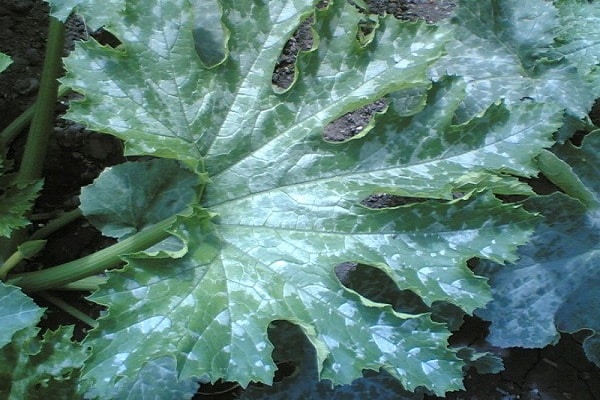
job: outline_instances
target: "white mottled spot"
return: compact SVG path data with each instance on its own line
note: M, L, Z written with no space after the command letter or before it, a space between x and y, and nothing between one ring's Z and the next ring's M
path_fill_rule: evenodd
M142 321L136 325L141 331L141 333L145 335L151 332L161 332L166 330L171 327L171 323L170 319L162 316L156 316Z
M435 371L441 369L437 360L430 360L432 361L425 362L421 364L423 372L426 374L430 374Z
M327 335L323 335L323 339L329 348L330 349L339 348L340 346L340 345L339 341Z
M133 290L131 290L131 294L137 299L144 299L146 296L148 292L148 287L146 286L141 286L143 287L139 287Z
M413 348L409 350L408 353L411 356L418 356L420 354L421 350L420 348Z
M260 352L261 351L265 349L267 345L267 343L263 341L256 344L256 350Z
M228 312L224 310L216 316L215 320L219 325L224 326L229 325L230 321L229 313Z
M331 368L335 373L339 373L340 372L342 367L341 363L333 363Z
M345 317L352 318L355 314L357 310L352 304L348 303L343 303L338 309L342 315L343 314Z
M421 49L425 48L425 44L421 42L413 42L410 47L411 52L417 51Z
M125 360L129 357L130 353L117 353L114 358L112 365L116 367L117 367L116 375L121 373L126 369Z
M380 349L385 353L394 354L397 350L397 346L389 341L389 338L392 338L391 329L384 329L383 332L379 332L373 336L375 342ZM388 336L385 331L390 331Z

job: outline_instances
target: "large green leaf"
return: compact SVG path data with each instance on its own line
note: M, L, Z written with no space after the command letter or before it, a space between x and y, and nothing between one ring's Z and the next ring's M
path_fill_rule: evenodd
M44 310L36 305L30 298L23 294L19 288L12 286L6 285L0 281L0 348L10 342L12 337L16 332L25 328L35 326L43 314Z
M73 326L62 327L56 331L47 331L41 340L37 336L39 329L32 327L19 331L13 338L12 342L0 349L0 398L11 400L54 398L76 398L76 389L78 372L88 355L86 349L77 343L71 341Z
M431 86L425 71L441 54L448 32L426 24L382 20L373 41L367 44L356 41L358 14L353 7L341 1L315 12L310 1L282 1L259 6L253 2L221 2L230 55L220 64L207 69L197 54L193 34L195 20L190 2L179 0L166 3L158 1L128 1L123 21L114 24L114 31L123 42L123 49L109 49L92 42L83 44L65 61L69 71L64 83L85 94L85 99L73 105L68 117L124 139L128 153L178 159L201 177L201 200L179 216L170 232L186 244L187 253L179 258L152 258L146 253L128 256L125 269L111 274L108 283L90 298L110 309L85 341L95 349L83 373L104 394L122 379L133 381L146 361L175 357L174 371L182 381L196 376L212 382L221 378L247 384L251 381L271 382L275 368L266 329L275 320L286 320L300 327L315 349L318 377L342 385L362 376L363 370L385 370L410 391L422 385L438 394L461 388L463 362L447 347L448 327L432 321L428 313L398 313L390 305L370 300L343 285L335 274L336 265L349 261L371 265L385 272L400 289L413 291L428 307L437 302L450 303L469 313L490 300L487 284L467 268L466 260L475 257L502 262L515 260L516 246L525 242L537 218L516 206L502 203L484 188L501 194L531 193L516 177L537 174L533 158L552 143L551 133L559 127L562 111L553 105L525 104L509 109L499 102L462 125L451 125L457 108L465 100L464 83L447 78L431 89L424 109L413 117L406 112L406 90L419 91ZM300 56L297 67L300 76L286 92L272 86L272 70L285 42L303 18L314 12L315 49ZM343 143L330 143L323 138L324 127L339 116L388 94L391 104L370 132ZM376 192L409 197L407 206L374 210L360 202ZM110 201L144 207L128 200L129 190Z
M565 59L552 48L560 26L567 24L570 20L562 21L551 2L540 0L523 1L517 0L493 0L487 1L461 0L450 23L456 28L456 39L448 44L448 57L444 57L436 67L437 72L461 75L467 83L468 96L463 104L462 119L475 115L502 98L510 105L533 100L538 102L555 103L566 109L569 114L579 119L586 116L595 99L592 87L578 70L577 59ZM597 54L595 47L590 47L583 50ZM598 8L598 2L593 6Z
M600 271L598 267L600 235L598 230L600 211L600 190L598 179L600 132L596 131L584 139L581 149L568 144L555 149L556 154L572 168L563 167L564 171L555 182L559 185L570 173L572 181L581 181L590 193L581 197L588 205L559 193L526 201L526 207L532 211L544 213L545 220L536 230L531 243L521 249L519 262L509 266L483 264L477 271L490 277L490 283L493 289L494 301L477 313L492 322L489 340L497 346L541 347L556 342L559 337L559 331L574 332L585 329L593 330L593 334L584 342L584 348L589 359L600 366L600 319L598 313L600 305ZM579 189L573 193L582 193Z

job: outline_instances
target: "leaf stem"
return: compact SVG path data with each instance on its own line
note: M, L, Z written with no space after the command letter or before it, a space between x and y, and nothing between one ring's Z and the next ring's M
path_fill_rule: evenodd
M61 299L46 292L40 292L39 296L50 303L51 303L65 312L88 325L94 329L98 324L96 320L92 318L88 315Z
M53 220L50 221L44 226L32 234L29 240L35 240L39 239L46 238L51 234L72 222L81 217L82 213L80 209L76 207L76 209L63 213Z
M167 230L177 219L176 215L166 219L115 244L90 255L50 268L38 271L22 273L9 276L8 283L19 286L26 292L35 292L60 287L87 277L99 274L110 268L114 267L122 262L121 256L141 251L167 238L170 234Z
M21 262L25 259L28 259L34 256L45 247L46 241L44 240L30 240L25 242L18 246L16 250L0 267L0 280L4 280L7 274Z
M94 291L98 289L100 285L106 283L108 279L108 277L104 275L93 275L67 284L56 288L56 290L67 291L86 291L90 292Z
M53 124L58 91L58 78L62 69L62 58L65 32L64 25L54 17L50 17L50 21L48 33L48 39L39 91L33 114L25 149L19 172L19 179L24 182L41 178L45 159L48 141Z
M65 29L63 24L54 17L50 17L46 50L39 91L37 96L27 139L17 178L19 182L26 183L40 179L42 175L49 137L53 126L55 109L58 92L58 78L62 70L62 56L64 44ZM5 259L14 252L18 245L26 240L27 235L25 229L20 229L13 232L9 240L4 240L0 249L0 259Z
M41 100L37 99L35 103L28 108L18 117L9 124L5 129L0 132L0 150L6 148L30 123L32 119L37 102ZM59 89L57 98L61 97L68 93L71 90L67 87L63 86L59 88Z

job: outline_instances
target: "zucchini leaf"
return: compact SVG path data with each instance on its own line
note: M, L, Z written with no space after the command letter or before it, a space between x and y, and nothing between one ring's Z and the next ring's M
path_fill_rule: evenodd
M570 193L579 194L581 201L559 193L527 200L524 205L529 211L542 213L546 219L537 227L530 243L519 250L519 262L506 266L484 263L476 271L489 277L495 300L477 314L492 322L489 339L495 346L508 347L541 347L558 342L560 331L573 333L582 330L591 330L592 334L585 340L583 346L588 358L600 367L600 320L597 312L600 306L600 271L598 267L600 235L598 230L600 211L600 188L598 177L600 131L595 131L585 138L580 148L568 143L553 150L563 163L561 174L555 170L562 167L558 163L550 164L554 169L548 177L560 177L553 180L557 185L567 181L570 189L575 181L584 185L588 193L584 193L577 184L578 190L569 190Z
M36 305L29 297L22 293L20 289L0 282L0 349L10 342L13 335L17 332L28 327L33 327L39 322L44 310Z
M271 383L276 367L266 330L274 320L286 320L299 327L314 348L318 378L347 385L368 370L384 370L410 391L422 386L440 395L462 388L463 361L446 345L450 332L445 324L433 321L428 313L397 312L388 304L370 299L343 285L334 269L346 261L380 268L400 289L413 291L427 307L443 301L470 313L490 301L489 286L465 265L473 256L500 262L515 261L516 246L525 243L538 218L517 206L500 202L491 194L531 194L517 178L538 173L533 158L553 143L552 134L560 125L563 110L553 105L523 103L510 108L499 102L460 125L453 125L458 106L465 101L465 83L447 77L433 86L425 73L440 56L451 32L421 23L403 23L383 18L368 44L356 40L360 16L355 8L342 0L316 11L311 1L294 0L267 3L222 1L222 29L227 35L225 58L215 65L203 62L193 34L198 23L193 1L128 1L121 18L110 27L124 45L115 50L90 42L80 44L66 60L67 73L63 83L86 96L71 107L67 117L125 140L127 154L175 159L197 176L197 198L181 213L170 231L186 250L154 256L148 251L127 256L125 269L109 273L110 279L90 299L109 308L85 341L94 351L83 372L99 397L108 397L120 380L135 381L146 362L170 357L177 362L163 364L183 382L198 376L202 381L231 380L245 386L251 381ZM286 90L272 86L272 70L285 43L302 20L313 14L314 47L299 56L295 83ZM328 122L387 95L390 101L386 114L376 116L372 129L341 143L329 142L323 135ZM409 199L405 205L371 210L362 200L381 192ZM137 189L114 191L109 205L126 204L138 216L147 203L130 201ZM424 109L406 112L406 92L419 93L431 86ZM119 232L133 232L140 228L135 219L119 218ZM148 188L165 186L165 178L147 173ZM178 188L186 172L170 173L169 187ZM137 182L135 168L124 167L119 178Z

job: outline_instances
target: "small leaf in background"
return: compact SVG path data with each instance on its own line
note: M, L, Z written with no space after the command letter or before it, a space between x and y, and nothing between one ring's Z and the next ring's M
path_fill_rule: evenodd
M12 62L11 58L7 55L3 53L0 52L0 72L4 71Z
M542 213L546 218L537 228L530 243L519 250L519 262L512 265L502 266L484 262L475 271L490 278L494 299L486 308L476 313L483 318L492 322L489 339L493 345L504 347L543 347L558 341L560 331L573 333L582 330L591 330L592 334L584 342L583 346L588 358L600 367L600 316L598 312L600 305L600 271L598 267L600 235L598 228L600 221L600 189L598 177L600 130L586 136L580 149L568 143L555 148L555 152L572 170L565 169L566 173L573 171L597 202L587 206L576 200L560 193L530 199L525 202L525 206L529 211Z
M82 188L80 197L81 203L80 208L87 219L106 236L122 239L184 210L196 198L196 188L199 184L198 177L194 174L178 165L176 161L159 159L142 162L130 162L105 169L93 184Z
M10 400L61 398L77 398L77 379L79 375L79 371L88 355L87 350L78 343L71 341L73 326L64 326L55 331L48 331L43 335L43 339L36 337L40 329L31 327L19 331L13 338L12 342L0 349L0 398Z
M17 287L11 286L0 282L0 348L4 346L11 341L12 336L17 332L25 328L35 326L39 321L45 310L39 307Z
M0 237L9 237L11 232L19 228L26 227L30 222L24 215L30 211L36 198L43 185L42 181L31 182L27 183L15 182L15 175L3 175L3 161L0 157Z

